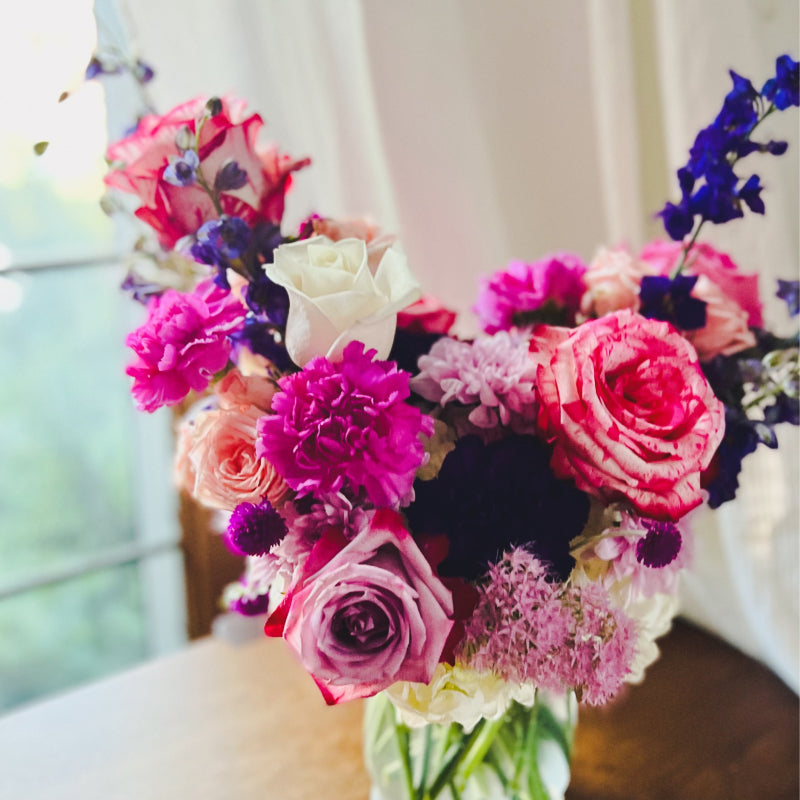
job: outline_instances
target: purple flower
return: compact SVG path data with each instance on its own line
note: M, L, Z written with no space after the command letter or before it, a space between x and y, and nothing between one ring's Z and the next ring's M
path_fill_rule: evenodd
M647 533L636 542L636 558L638 562L652 568L661 568L673 562L681 551L682 539L680 532L674 523L667 521L643 520Z
M421 435L433 435L433 420L405 402L409 395L409 374L399 370L393 362L377 360L375 350L364 351L364 343L353 341L344 349L341 363L334 364L325 357L317 357L308 362L302 371L282 378L279 382L280 390L272 400L272 414L262 417L258 424L257 455L272 462L289 485L301 494L311 493L318 495L338 492L345 486L356 493L361 487L375 507L396 507L406 500L411 490L415 473L426 457Z
M706 323L706 302L690 296L699 276L679 275L674 278L663 276L646 276L642 278L640 293L641 306L640 314L645 317L669 322L681 330L695 330L703 328Z
M762 90L764 97L774 103L777 109L784 110L789 107L800 105L800 69L797 62L792 59L787 53L776 59L776 76L767 81Z
M247 182L247 172L240 167L237 161L233 160L229 160L224 163L215 176L214 187L217 192L237 190L243 187Z
M259 504L244 502L237 505L230 517L225 537L226 542L233 551L241 555L263 556L276 544L284 538L287 532L287 526L283 519L268 500L264 498Z
M227 336L242 325L245 309L235 297L219 289L210 281L204 281L190 294L169 290L151 300L148 306L148 321L127 336L126 345L135 351L136 358L125 370L133 379L132 392L140 410L151 412L164 405L175 405L187 396L191 390L200 391L206 389L214 375L227 365L231 346Z
M800 311L800 280L789 281L778 278L778 289L776 296L787 303L790 316L797 316Z
M164 170L163 175L163 179L172 185L184 187L192 185L196 181L197 173L199 166L199 155L193 150L188 150L179 156L169 156L169 164Z
M482 279L478 299L473 309L480 319L483 329L488 333L536 323L556 325L570 325L574 323L584 289L582 279L586 266L577 255L562 252L531 263L516 260L510 262L507 268L496 273L489 278Z

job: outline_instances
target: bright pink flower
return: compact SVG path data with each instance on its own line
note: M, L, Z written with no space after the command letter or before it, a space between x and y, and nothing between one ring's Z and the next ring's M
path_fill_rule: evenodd
M580 325L554 350L549 366L539 367L537 388L540 406L540 425L547 439L555 445L551 466L560 478L573 478L578 487L608 501L626 497L644 516L675 521L701 502L700 473L708 466L724 434L724 408L702 374L695 349L667 323L648 319L628 311L620 311Z
M694 243L683 269L683 274L704 276L718 286L723 295L733 301L747 313L747 324L751 327L763 327L763 311L758 289L758 274L742 274L738 267L729 256L706 243ZM682 255L683 243L658 240L647 244L640 253L640 258L656 268L659 274L668 275L677 265ZM693 296L700 296L693 292Z
M488 334L527 324L526 316L532 312L540 312L548 317L537 321L559 324L572 324L579 307L584 288L582 279L586 266L578 256L562 252L529 264L518 260L511 261L506 269L497 272L489 278L482 278L478 299L472 310L478 315L483 328Z
M291 487L301 494L313 493L317 495L337 492L346 485L355 492L363 488L369 500L377 507L396 507L406 500L411 491L416 471L426 458L421 435L433 435L433 420L405 402L409 395L409 374L398 369L394 362L375 360L375 350L365 351L362 342L354 341L345 348L341 363L335 364L324 357L317 357L308 362L302 371L282 378L279 382L280 390L272 400L272 413L259 420L257 452L276 466Z
M375 515L368 529L349 542L334 528L328 528L311 551L284 600L264 627L267 635L282 636L296 652L330 704L371 696L399 680L428 683L431 679L453 624L453 600L450 592L436 576L396 512L382 510Z
M197 182L187 186L174 186L162 176L171 156L180 156L175 136L185 126L193 133L197 130L197 120L203 114L206 98L198 97L177 107L163 116L145 115L132 135L109 146L106 155L113 168L104 180L108 186L138 195L142 204L135 214L154 229L165 248L171 248L183 236L193 233L205 222L219 216L210 197ZM258 147L256 140L264 121L256 114L245 116L243 101L223 97L221 113L204 121L200 134L198 153L202 175L209 184L213 184L218 171L226 162L235 161L247 175L247 181L241 188L220 192L220 202L223 213L240 217L251 225L260 221L279 223L283 215L285 195L292 172L307 165L308 159L295 160L278 152L273 146Z
M423 295L418 301L398 312L397 324L398 328L416 334L447 334L455 322L457 316L456 312L445 307L434 297L430 295Z
M231 346L227 335L240 328L245 316L245 307L228 292L218 288L210 281L204 281L190 294L169 290L151 300L148 307L148 318L144 325L128 335L126 345L135 351L136 358L125 370L133 379L132 392L140 410L151 412L164 405L176 405L192 391L203 391L214 375L227 365Z

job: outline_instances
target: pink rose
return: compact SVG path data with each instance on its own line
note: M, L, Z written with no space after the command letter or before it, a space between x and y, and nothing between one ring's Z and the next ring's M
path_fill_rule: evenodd
M704 275L700 275L691 293L692 296L706 303L706 323L703 328L683 332L684 336L694 345L701 361L707 361L719 354L730 355L756 345L754 333L749 329L747 312L734 300L723 292L719 286Z
M397 323L398 328L414 334L447 334L453 325L457 317L457 313L445 307L434 297L430 295L423 295L419 300L402 310L398 312Z
M623 309L640 310L639 293L642 276L656 274L656 270L647 263L635 258L623 246L611 249L601 248L593 259L583 277L586 289L581 299L581 311L584 315L598 317Z
M267 413L271 408L272 397L277 390L276 383L260 375L243 375L239 370L234 368L229 371L215 387L215 392L219 401L219 405L222 409L245 411L253 406Z
M227 365L231 347L228 335L242 326L246 310L240 301L208 280L198 285L192 293L186 294L169 289L149 302L147 322L127 336L126 345L136 353L136 358L126 369L126 374L133 378L132 392L140 410L151 412L164 405L176 405L192 391L203 391L216 373Z
M266 623L266 635L284 637L314 679L329 704L373 695L399 680L427 683L431 680L454 622L452 593L438 579L396 512L383 510L376 513L369 528L348 543L337 529L329 528L313 548L283 602Z
M620 311L580 325L554 350L549 366L539 367L537 387L540 405L539 425L554 448L551 466L558 477L573 477L578 487L607 501L626 498L642 515L658 519L677 520L701 502L700 474L709 464L724 434L724 406L716 397L701 371L695 349L667 323L648 319L629 311Z
M179 106L163 116L146 115L130 136L109 146L106 155L113 168L104 180L108 186L138 195L142 204L135 214L154 229L165 249L172 248L180 237L193 233L205 222L219 216L210 197L197 181L185 186L176 186L164 179L164 171L169 165L171 157L179 157L181 153L176 143L177 133L186 126L193 135L203 114L207 99L199 97ZM235 161L248 177L242 187L219 192L219 198L223 213L240 217L250 225L263 221L279 223L283 215L285 193L289 185L290 173L310 163L308 159L294 160L280 153L272 146L259 147L255 143L264 121L256 113L245 117L243 101L223 97L221 114L204 119L198 143L199 169L208 184L213 185L218 172L227 162Z
M746 313L748 327L763 327L763 311L759 296L757 274L742 274L729 256L706 243L696 243L692 248L683 269L683 274L704 276L719 287L722 294L740 306ZM683 245L679 242L657 240L645 246L639 257L648 263L661 275L669 275L678 264L683 250ZM695 290L691 295L699 297Z
M184 469L184 476L194 477L194 484L186 487L195 499L208 507L231 511L242 502L258 503L265 497L275 508L279 507L289 491L289 487L270 462L256 456L255 447L257 423L265 411L254 405L215 409L197 415L188 432L181 434L189 437L189 444L184 443L185 457L191 466L191 470Z

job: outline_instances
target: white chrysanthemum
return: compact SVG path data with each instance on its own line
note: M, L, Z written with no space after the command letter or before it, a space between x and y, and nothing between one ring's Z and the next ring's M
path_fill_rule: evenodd
M386 692L397 709L403 722L414 729L430 723L446 725L455 722L461 725L468 733L481 718L496 719L503 715L513 700L527 706L532 706L535 699L535 690L532 684L516 685L505 681L490 672L481 672L459 665L453 666L439 663L430 683L398 682L389 687Z

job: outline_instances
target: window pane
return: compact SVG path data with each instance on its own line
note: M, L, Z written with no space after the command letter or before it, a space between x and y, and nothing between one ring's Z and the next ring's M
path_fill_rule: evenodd
M137 662L147 655L147 638L138 565L127 565L111 570L103 571L50 587L45 587L0 601L0 708L6 709L35 697L81 683Z
M116 266L53 270L0 278L0 309L5 296L6 312L0 311L0 373L6 377L0 386L0 530L0 589L37 573L66 566L93 552L136 539L134 496L137 487L134 474L135 442L134 412L124 371L126 356L124 343L129 301L119 292L120 270Z

